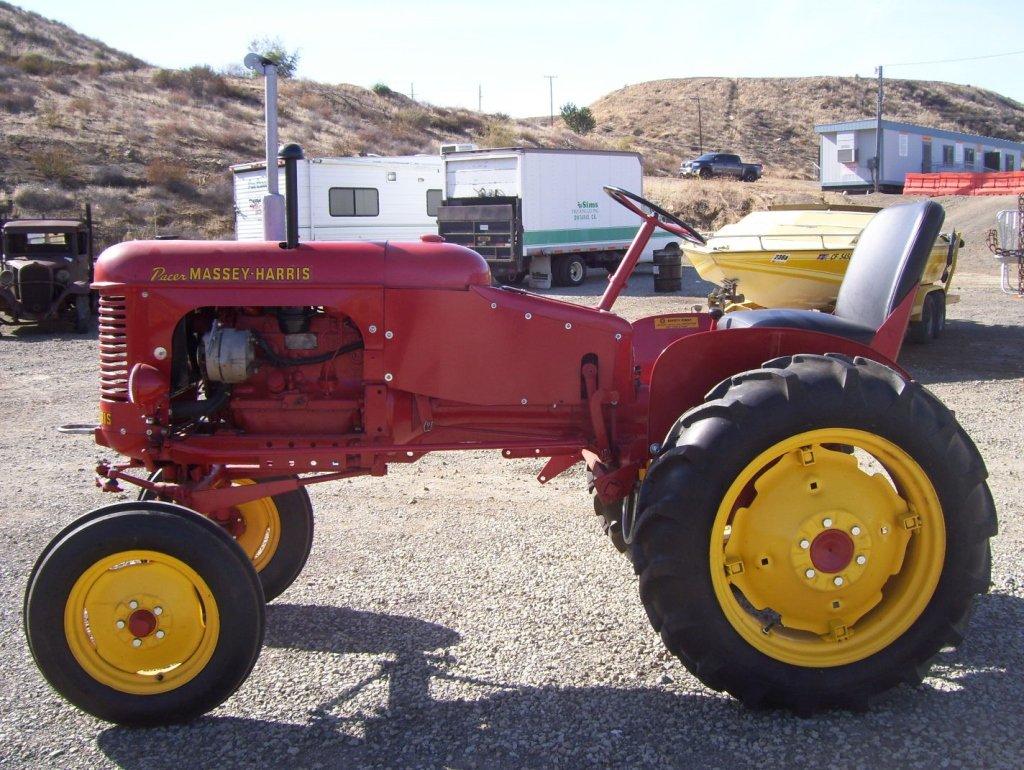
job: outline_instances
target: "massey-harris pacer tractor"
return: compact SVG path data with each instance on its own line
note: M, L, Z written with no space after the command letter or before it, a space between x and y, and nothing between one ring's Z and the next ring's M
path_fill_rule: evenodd
M108 490L128 482L142 488L141 500L98 507L55 536L32 570L25 601L25 625L32 654L46 678L69 701L102 719L136 725L186 720L216 707L239 687L256 662L264 634L264 602L280 594L300 573L309 552L314 520L305 486L358 475L384 476L392 463L415 462L428 452L493 449L507 458L545 458L541 484L582 461L609 533L636 565L641 602L667 647L703 682L752 706L780 706L804 713L831 707L857 708L900 682L918 683L940 649L959 644L975 595L987 591L996 518L982 458L951 412L896 364L919 278L944 216L933 201L893 207L873 218L857 244L834 314L774 309L729 314L675 313L627 322L611 309L655 228L698 242L694 228L626 190L606 188L609 195L641 218L636 238L595 308L492 285L486 262L475 252L429 235L414 243L298 243L293 226L286 242L130 242L110 248L97 261L95 287L100 293L100 420L94 438L126 459L97 469Z

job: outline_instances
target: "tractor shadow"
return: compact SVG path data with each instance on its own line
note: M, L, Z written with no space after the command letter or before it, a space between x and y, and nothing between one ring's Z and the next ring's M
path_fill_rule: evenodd
M1014 379L1024 377L1024 366L1021 362L1021 352L1024 348L1024 326L991 324L985 324L969 320L949 319L941 337L923 345L905 342L900 354L899 363L921 382L927 384Z
M334 656L379 655L370 674L328 700L312 704L304 724L240 717L205 717L187 725L149 730L107 729L98 736L98 746L114 764L128 768L440 766L462 768L581 767L585 766L760 767L770 746L800 766L934 766L954 760L959 746L964 764L1013 765L1024 751L1024 710L1005 707L1016 702L1022 685L1020 650L1024 641L1024 599L993 593L979 600L967 644L958 652L941 655L928 683L918 688L901 687L876 701L866 714L835 712L802 719L780 712L747 710L730 698L705 691L682 693L667 687L572 687L511 685L458 674L458 660L447 650L462 641L458 631L414 618L318 606L270 605L267 646ZM449 682L472 688L473 699L443 700L435 696ZM983 760L969 746L989 746ZM144 749L151 742L160 752ZM681 667L672 674L683 679Z

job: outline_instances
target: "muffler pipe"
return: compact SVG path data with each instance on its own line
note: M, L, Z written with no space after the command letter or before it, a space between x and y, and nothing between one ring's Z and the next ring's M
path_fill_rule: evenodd
M297 162L305 157L299 144L290 143L282 146L279 151L278 158L284 161L285 175L286 229L286 238L282 246L287 249L297 249L299 239L298 232L298 202L297 179Z

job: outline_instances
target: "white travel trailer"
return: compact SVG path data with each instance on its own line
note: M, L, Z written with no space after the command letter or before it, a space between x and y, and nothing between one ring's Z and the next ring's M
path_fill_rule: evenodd
M443 162L440 156L416 155L417 156L315 158L300 160L297 167L299 237L304 240L350 241L355 240L413 240L424 234L437 232L437 214L443 195ZM237 240L263 240L263 197L267 191L266 167L263 161L232 166L234 188L236 235ZM280 170L280 189L285 190L283 165Z
M550 257L550 273L556 285L579 285L585 280L587 267L614 270L640 226L638 218L604 194L603 187L610 184L642 195L643 174L640 156L635 152L517 148L449 152L445 156L445 200L438 215L438 232L447 240L473 248L487 260L496 279L517 283L531 271L531 262L538 257ZM679 249L679 238L658 229L640 260L651 262L655 250Z

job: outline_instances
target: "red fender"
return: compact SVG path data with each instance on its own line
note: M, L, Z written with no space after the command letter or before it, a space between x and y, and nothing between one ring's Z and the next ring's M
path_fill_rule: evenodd
M739 373L759 368L763 363L776 357L806 353L815 354L836 353L873 360L889 367L908 379L909 375L897 364L879 351L851 340L808 330L755 327L702 332L683 337L667 347L656 360L651 377L649 399L648 433L649 443L660 443L682 413L703 402L706 394L721 381Z

